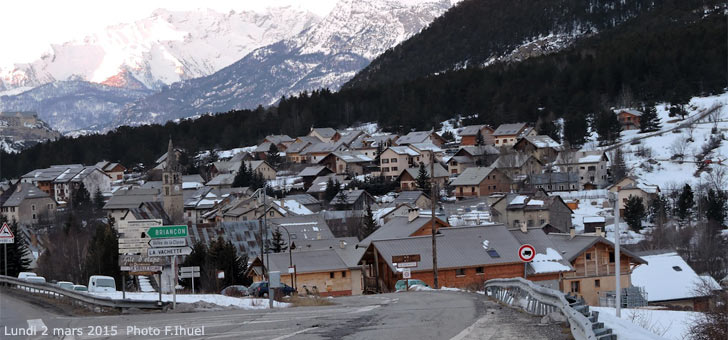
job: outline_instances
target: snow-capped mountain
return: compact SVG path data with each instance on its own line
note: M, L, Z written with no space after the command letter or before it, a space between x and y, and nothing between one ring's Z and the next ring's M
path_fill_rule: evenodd
M0 66L0 91L23 87L34 87L56 81L77 80L123 86L131 82L117 82L120 74L136 85L140 83L150 89L157 89L177 81L209 75L238 60L255 49L295 35L319 21L319 17L312 13L291 7L270 8L262 13L248 11L221 13L211 10L189 11L172 11L161 9L154 11L150 17L134 22L110 26L101 32L76 40L50 46L50 50L35 61L16 61Z
M124 110L114 125L132 125L165 121L206 112L219 112L274 103L282 96L325 87L336 90L375 57L418 32L453 5L457 1L443 0L340 0L332 11L321 21L297 35L255 50L237 62L209 76L176 83L153 95L140 100Z

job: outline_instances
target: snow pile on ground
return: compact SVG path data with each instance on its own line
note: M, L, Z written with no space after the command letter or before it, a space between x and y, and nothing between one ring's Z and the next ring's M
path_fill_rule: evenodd
M641 229L641 233L638 233L631 230L626 222L619 222L620 242L622 244L636 244L645 239L645 235L642 233L646 233L651 230L650 227L645 227ZM607 223L605 227L606 233L606 238L614 243L615 237L615 230L613 222L613 218L608 218ZM612 222L611 224L608 222Z
M264 309L268 308L268 299L246 298L240 298L232 297L216 294L176 294L176 301L179 303L194 303L201 302L210 303L221 306L228 306L243 309ZM158 293L133 293L126 292L126 299L148 301L158 301L159 297ZM122 299L122 292L91 293L92 295L107 297L114 299ZM274 308L282 308L289 307L291 304L274 301ZM166 302L173 302L173 294L162 294L162 300Z
M675 311L651 309L621 309L621 318L617 320L615 309L608 307L590 307L591 310L599 312L599 321L604 322L607 327L611 327L620 340L648 340L659 339L682 340L689 338L690 332L690 327L702 313L696 312Z
M413 285L412 284L409 288L409 291L433 291L434 289L423 285L417 284Z
M567 271L572 269L558 261L563 260L562 256L555 250L551 248L546 248L546 254L541 253L537 253L534 258L530 265L536 274L551 273Z
M146 276L140 276L138 277L140 288L143 292L155 292L155 291L150 282L150 279Z

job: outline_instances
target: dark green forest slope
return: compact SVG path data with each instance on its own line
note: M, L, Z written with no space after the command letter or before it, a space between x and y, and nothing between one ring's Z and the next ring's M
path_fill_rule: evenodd
M102 159L121 162L129 167L139 163L150 164L164 151L167 139L172 136L176 144L191 151L216 147L229 148L258 143L266 134L283 133L293 136L307 133L311 126L343 127L359 122L377 121L384 128L402 132L412 129L428 129L438 122L462 114L480 113L475 121L495 124L517 121L536 121L540 117L564 116L567 121L583 121L588 113L613 105L621 92L629 91L637 101L647 100L681 102L692 96L723 92L726 85L726 18L721 9L706 11L701 2L691 1L692 7L668 3L613 29L608 29L578 42L561 52L510 64L497 64L487 68L464 69L403 81L343 90L337 93L322 90L282 99L278 106L265 109L235 111L176 123L136 127L121 127L107 134L62 139L55 142L40 144L19 154L2 154L2 178L15 177L35 168L52 164L75 163L91 164Z

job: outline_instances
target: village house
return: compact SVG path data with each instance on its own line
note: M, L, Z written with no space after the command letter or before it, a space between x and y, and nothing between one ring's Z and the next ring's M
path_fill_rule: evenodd
M278 218L287 216L287 211L275 202L274 198L268 197L265 202L255 197L243 196L234 199L220 208L217 219L226 222L235 222L252 220L262 218L265 216L268 218Z
M522 153L533 156L544 164L550 163L554 161L561 150L561 145L549 136L545 135L538 135L532 136L528 135L518 140L518 142L514 145L514 149Z
M462 128L459 132L460 138L461 136L460 146L475 146L478 132L480 132L483 138L484 145L492 145L496 142L493 137L494 130L490 126L486 125L470 125Z
M712 294L722 289L718 282L709 275L700 276L689 266L678 253L670 251L640 253L645 255L641 256L646 263L634 269L632 273L632 285L644 288L650 306L663 306L671 309L699 311L704 312L710 308Z
M334 152L339 152L346 151L347 147L343 143L337 142L327 142L323 143L311 144L300 152L300 156L306 157L306 162L313 164L319 163L323 159L330 154Z
M574 173L548 172L550 173L534 174L527 175L525 186L528 188L536 190L541 189L547 192L562 191L578 191L580 187L578 174Z
M600 306L600 298L605 299L606 293L615 291L615 269L616 261L614 251L614 243L600 236L568 233L551 233L547 235L552 241L565 259L570 263L574 271L562 273L561 291L584 298L586 304L593 306ZM631 287L632 283L631 276L635 267L648 262L623 247L619 261L621 278L620 277L621 288Z
M449 184L454 188L454 193L457 198L474 197L486 196L496 192L509 192L511 188L511 180L502 170L492 167L472 167L467 169Z
M298 173L297 176L302 178L304 183L304 189L308 189L312 186L313 182L317 177L325 176L334 172L327 167L322 165L317 165L315 166L310 166L305 168Z
M29 172L22 176L20 180L22 182L31 184L50 195L55 196L53 181L61 174L70 168L81 168L84 166L80 164L70 164L68 165L54 165L48 168L42 169L37 169Z
M337 141L343 144L348 148L351 148L352 144L359 138L368 136L367 134L360 130L346 130L342 131L339 131L340 137Z
M647 208L652 200L660 193L659 186L648 184L632 176L627 176L606 188L611 192L618 194L618 207L620 211L620 214L624 215L624 208L630 196L640 197L643 201L643 205Z
M310 186L305 193L310 195L321 201L324 201L324 196L330 179L334 183L338 182L341 187L345 187L350 181L345 179L345 175L339 175L328 173L325 175L315 177Z
M380 164L380 174L386 178L392 180L396 179L405 169L419 164L420 160L420 153L413 149L407 146L392 146L383 151L379 158Z
M595 234L603 237L603 232L605 231L606 219L604 216L584 216L582 220L584 227L584 234Z
M127 170L124 166L119 163L110 162L106 161L100 161L95 166L108 175L113 181L122 180L125 172Z
M276 145L276 146L279 150L280 151L285 151L295 140L287 135L269 135L264 138L263 142L267 142Z
M628 130L639 129L640 127L641 116L643 115L643 112L637 110L631 109L622 109L618 110L615 110L615 112L621 125L622 125L623 130Z
M355 151L337 151L330 154L322 159L318 164L326 166L330 170L337 174L345 174L351 176L357 176L371 172L374 161L374 157L367 156L362 153Z
M416 181L419 175L419 167L411 167L404 170L397 179L400 184L400 190L406 191L407 190L416 190L418 189ZM434 180L439 188L444 188L447 184L449 180L449 175L446 169L436 162L434 165ZM431 174L431 165L424 166L428 177L428 181L433 177Z
M221 174L231 174L235 175L238 173L243 161L237 161L232 160L228 161L220 161L214 162L210 170L210 174L214 178ZM276 171L266 160L252 160L250 161L245 161L245 165L253 171L261 174L265 180L276 179Z
M524 277L524 264L518 257L517 253L520 243L503 224L483 226L452 227L439 229L437 237L438 251L438 279L440 286L464 288L480 286L489 279L500 278ZM397 281L403 279L401 271L397 269L393 256L415 254L421 256L416 268L411 268L411 278L421 280L433 287L432 250L432 237L427 235L415 235L410 237L374 239L368 246L360 262L364 267L365 283L377 285L373 290L388 292L394 290ZM546 270L537 267L531 270L532 275L529 279L540 281L545 280L557 282L560 273L571 269L568 265L559 263L556 271ZM371 290L368 286L364 290Z
M110 192L112 178L95 166L86 166L84 167L78 167L68 168L53 181L55 199L58 204L64 204L71 201L77 191L83 186L93 199L97 191L103 192Z
M367 247L375 240L398 239L416 236L432 235L432 223L431 215L420 215L420 208L413 208L408 211L407 216L395 216L386 223L382 225L373 233L359 242L359 247ZM435 216L435 228L436 232L444 228L450 228L451 226L447 221L443 220L444 216Z
M542 173L543 163L534 157L530 155L518 153L509 153L499 156L498 158L493 164L494 167L504 172L510 178L514 181L520 181L525 179L529 175Z
M422 143L433 144L439 147L441 147L447 142L433 130L428 131L415 131L411 132L406 135L400 137L396 140L396 144L400 146L404 146L414 144L418 144Z
M233 173L224 173L216 175L211 180L204 184L206 186L218 189L227 189L231 188L234 182L235 174Z
M262 268L269 263L268 271L281 271L281 282L295 288L300 295L340 296L359 295L362 291L361 269L359 267L347 265L335 248L316 250L297 251L294 255L283 252L264 255L263 259L256 257L251 264L251 268L247 274L253 277L254 281L264 281ZM288 274L291 267L295 268L294 273Z
M314 128L312 127L308 135L308 136L315 137L322 141L326 143L337 142L341 136L339 132L332 128Z
M437 161L441 161L445 155L444 150L437 146L433 144L429 143L415 143L408 146L416 151L421 155L420 159L417 159L418 162L422 162L426 164L431 164L433 157Z
M497 222L503 223L512 228L519 228L524 225L529 228L541 226L548 223L562 232L568 232L572 227L572 223L571 216L573 212L564 202L560 196L547 196L542 192L538 192L533 195L516 194L512 193L503 196L491 204L491 211L492 219Z
M388 207L396 207L402 204L406 204L412 207L417 207L424 210L430 209L432 204L431 200L427 194L419 190L413 190L411 191L401 191L394 200Z
M211 210L225 204L234 198L244 196L242 195L250 194L246 188L231 188L223 189L206 186L196 190L196 192L190 197L185 199L184 206L184 216L185 222L200 223L205 223L204 215Z
M579 177L580 190L600 189L606 187L608 183L608 164L609 160L605 152L601 151L580 151L566 150L559 153L554 163L562 173L573 172L578 173Z
M484 167L491 166L500 155L499 150L491 145L486 145L482 146L462 146L447 162L449 173L454 175L462 173L466 168L479 166Z
M162 202L161 188L151 188L147 189L139 188L124 188L114 192L112 197L107 201L103 208L108 218L117 222L126 220L131 209L137 208L144 202Z
M20 182L9 188L1 197L6 200L2 204L2 215L10 222L16 222L25 225L32 225L40 223L47 223L54 217L57 207L56 201L47 193L41 190L32 184Z
M320 200L309 194L295 194L291 195L286 195L285 198L288 201L294 201L303 206L307 209L315 213L322 209L322 203Z
M307 159L306 157L302 155L302 154L306 148L312 145L322 143L317 137L306 136L298 137L295 142L290 145L286 150L286 160L291 163L306 163Z
M374 198L366 191L361 189L342 189L330 202L330 206L336 210L365 210L369 206L376 202Z
M382 151L388 147L394 145L399 136L395 134L377 134L372 136L366 135L361 135L349 145L350 149L364 153L364 155L376 158L378 150Z
M297 248L307 241L318 240L329 240L335 238L328 223L322 214L290 216L275 218L268 219L269 226L273 230L280 229L283 239L287 244L289 235L290 234L291 241L295 248Z
M493 132L493 136L495 143L495 147L510 146L515 145L518 140L529 135L536 135L536 131L525 123L512 123L510 124L503 124L499 125L497 129Z

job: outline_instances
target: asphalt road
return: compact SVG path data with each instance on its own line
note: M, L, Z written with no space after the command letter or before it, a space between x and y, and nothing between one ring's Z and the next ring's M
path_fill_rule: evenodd
M64 315L62 310L55 310L50 306L41 306L0 291L0 339L64 339L68 340L95 339L275 339L451 339L455 340L478 339L563 339L560 325L539 325L540 319L491 302L481 295L457 292L413 292L336 298L334 306L300 307L271 310L225 310L179 313L181 312L75 316ZM37 334L13 335L30 326L36 326Z

